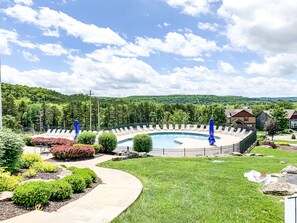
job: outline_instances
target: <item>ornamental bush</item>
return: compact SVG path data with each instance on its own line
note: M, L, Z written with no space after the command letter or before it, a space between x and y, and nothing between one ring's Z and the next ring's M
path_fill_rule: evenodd
M50 190L51 188L51 193L50 200L56 201L63 200L64 200L70 197L72 193L72 189L71 185L67 182L62 180L57 180L49 182Z
M12 176L10 172L5 172L3 168L0 168L0 191L13 191L23 179L22 176Z
M57 172L58 168L58 165L53 163L47 162L38 162L34 163L31 167L31 168L36 170L38 172L48 172L52 173L53 172Z
M24 177L30 178L35 176L37 174L37 170L32 168L29 168L31 169L27 169L29 170L22 174L23 176Z
M67 176L62 179L64 181L68 182L71 186L72 189L74 193L78 193L83 191L87 186L83 177L79 175L69 175L71 176Z
M95 144L97 143L93 144L93 148L94 148L96 154L100 152L100 148L99 144Z
M152 137L147 134L139 134L135 136L134 135L133 142L133 149L138 152L150 152L152 149L153 144L152 141Z
M95 143L96 135L95 133L91 132L84 132L80 134L79 133L77 140L78 143L83 144L93 145Z
M295 134L292 134L291 137L291 139L296 139L296 138Z
M42 162L42 159L40 155L36 154L23 154L19 160L19 164L18 162L19 168L23 168L27 169L28 168L33 164L37 162Z
M26 146L33 146L32 141L32 137L30 136L24 136L22 139Z
M103 150L105 153L108 152L112 152L117 146L117 140L116 135L112 133L105 132L103 133L99 136L99 144L102 145L103 149Z
M23 151L23 148L25 145L21 137L15 133L8 129L1 129L0 132L0 167L6 167L9 171L17 168L17 164L20 157Z
M82 172L78 172L73 175L77 176L81 176L83 178L86 185L86 187L90 187L92 183L93 183L92 178L89 174Z
M35 146L46 146L50 147L60 145L74 145L72 144L77 143L73 140L71 140L64 138L51 138L37 137L32 139L32 144Z
M92 170L88 168L82 168L72 167L68 167L67 170L69 170L74 174L85 174L89 175L92 179L92 182L96 182L97 178L97 177L96 173Z
M47 204L51 195L51 188L48 183L47 183L43 181L36 181L32 182L29 182L22 185L16 188L14 191L12 199L16 204L21 205L25 207L31 207L37 205L43 205Z
M95 153L93 146L54 146L56 147L52 147L50 151L56 159L69 159L86 158L93 157Z

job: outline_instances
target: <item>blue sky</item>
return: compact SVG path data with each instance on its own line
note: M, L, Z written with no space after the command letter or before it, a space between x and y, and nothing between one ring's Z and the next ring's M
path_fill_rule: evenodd
M86 93L91 89L97 96L157 95L180 94L197 94L238 95L254 97L273 96L297 96L297 41L296 20L297 4L289 0L252 0L248 1L224 0L107 0L53 0L49 1L35 0L0 0L0 52L2 60L2 80L8 83L49 88L66 94L79 93Z

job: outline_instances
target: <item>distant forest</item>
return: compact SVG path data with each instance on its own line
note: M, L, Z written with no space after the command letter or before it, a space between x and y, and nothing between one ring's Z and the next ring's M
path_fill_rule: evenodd
M288 109L296 108L297 103L297 98L250 98L238 96L193 95L170 95L168 96L133 96L122 98L116 98L104 97L100 98L92 97L91 99L92 107L92 130L98 130L98 100L100 104L100 128L111 128L129 125L146 124L150 124L193 123L197 123L206 124L212 117L217 124L225 124L224 108L241 108L248 107L252 109L255 116L264 109L271 109L276 107L280 107ZM81 125L82 129L90 129L90 97L86 94L65 95L52 90L47 89L2 83L2 91L3 125L9 128L26 131L30 130L41 131L45 131L49 128L55 128L72 129L74 120L78 119Z

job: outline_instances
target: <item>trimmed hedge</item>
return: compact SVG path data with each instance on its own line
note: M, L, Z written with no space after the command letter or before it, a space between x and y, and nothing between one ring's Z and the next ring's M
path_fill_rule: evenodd
M23 148L25 145L21 137L15 133L8 129L1 129L0 132L0 167L6 167L9 171L17 168L17 164L19 159L20 158L23 151Z
M152 137L150 135L146 134L139 134L135 136L134 135L133 142L133 149L138 152L150 152L152 149L153 144L152 141Z
M18 187L14 190L13 196L12 198L15 203L26 207L31 207L37 205L43 205L47 204L51 195L51 188L48 183L41 181L36 181L34 182L29 182L22 185Z
M50 151L56 159L69 159L86 158L93 157L95 153L93 146L54 146L56 147L52 147Z
M9 172L5 172L4 169L0 168L0 191L13 191L23 179L22 176L11 176L11 173Z
M72 189L74 193L78 193L83 191L87 186L85 180L82 176L78 175L69 175L71 176L67 176L61 180L68 182L71 186Z
M26 146L33 146L32 139L32 137L30 136L24 136L22 139Z
M103 150L105 153L108 152L112 152L117 146L117 140L116 135L112 133L105 132L100 135L98 141L99 139L99 144L102 145L103 149Z
M33 164L37 162L42 162L42 159L40 155L36 154L23 154L19 160L19 168L23 168L27 169L28 168Z
M65 138L51 138L37 137L32 139L32 144L36 146L46 146L50 147L60 145L68 145L70 146L76 143L76 141L67 139Z
M53 163L47 162L38 162L34 163L31 167L33 169L34 169L39 172L48 172L52 173L53 172L57 172L58 168L58 165Z
M96 135L95 133L91 132L84 132L80 134L79 134L77 138L77 142L81 144L85 144L92 145L95 143Z
M67 170L69 170L74 174L85 174L90 176L92 180L92 182L96 182L97 178L97 177L96 173L92 170L88 168L79 168L75 167L71 166L73 167L68 167Z
M57 180L49 182L49 185L51 190L51 194L50 199L51 200L57 201L66 199L70 197L72 193L72 189L71 185L67 182L62 180Z

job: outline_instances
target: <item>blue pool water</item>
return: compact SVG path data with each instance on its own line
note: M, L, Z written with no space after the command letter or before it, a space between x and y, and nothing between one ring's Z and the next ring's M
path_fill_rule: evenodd
M153 143L153 148L176 148L181 144L175 141L176 138L187 138L205 141L209 140L208 139L208 135L206 134L185 133L182 132L159 132L161 133L156 133L148 134L152 137ZM118 142L118 147L127 146L132 147L133 143L133 139L130 138L122 141ZM220 138L216 137L214 138L218 139Z

